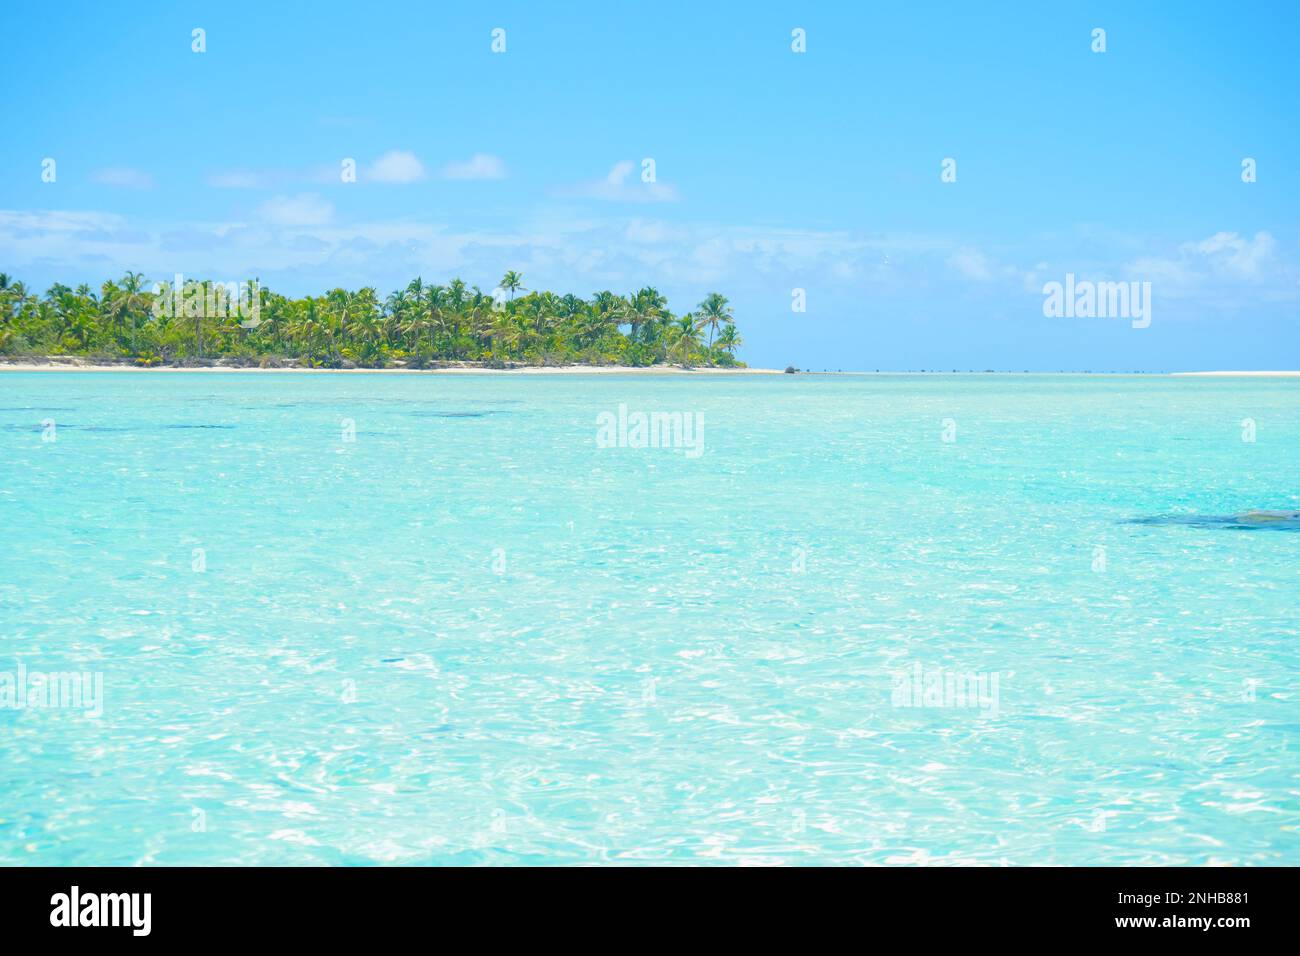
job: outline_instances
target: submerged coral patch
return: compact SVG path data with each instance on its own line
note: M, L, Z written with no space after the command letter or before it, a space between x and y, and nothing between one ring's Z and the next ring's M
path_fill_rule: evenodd
M1252 510L1242 513L1224 516L1187 514L1159 515L1134 519L1129 523L1145 525L1167 526L1171 525L1199 527L1213 527L1246 530L1279 530L1300 531L1300 511L1286 510Z

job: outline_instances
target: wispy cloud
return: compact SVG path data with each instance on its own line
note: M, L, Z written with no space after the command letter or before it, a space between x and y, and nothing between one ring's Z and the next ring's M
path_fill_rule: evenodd
M1133 260L1125 266L1125 272L1133 278L1147 280L1157 284L1162 293L1176 298L1202 295L1209 284L1222 288L1258 284L1279 276L1282 271L1276 256L1277 242L1269 232L1262 230L1249 239L1234 232L1220 231L1204 239L1181 243L1173 254L1162 256L1145 256Z
M298 184L332 185L342 183L343 162L351 157L342 157L330 163L304 168L255 169L239 168L218 171L206 176L207 185L218 188L258 190L289 189ZM393 150L383 154L362 169L359 178L363 181L388 184L405 184L420 181L427 177L427 172L422 162L410 151Z
M259 216L267 222L282 226L317 226L327 224L333 217L333 206L318 194L312 193L301 193L293 196L276 196L258 207Z
M440 169L440 176L445 179L462 180L481 180L504 179L507 174L504 162L498 157L489 154L477 153L464 162L449 162Z
M640 177L632 178L637 165L631 160L624 160L614 164L604 178L561 187L554 191L558 197L579 198L618 202L675 202L681 198L677 190L673 185L655 182L642 182Z
M364 178L370 181L393 184L407 184L425 179L427 174L424 165L411 151L393 150L384 154L367 167Z
M205 180L208 185L215 188L257 190L288 189L297 184L329 184L341 182L340 165L295 169L257 169L237 168L210 173Z
M286 181L286 173L279 171L236 169L209 174L206 178L207 184L217 188L248 189L265 189L274 188Z
M1208 238L1185 246L1184 250L1187 254L1204 257L1213 270L1251 278L1258 277L1273 259L1276 243L1272 235L1263 230L1248 240L1233 232L1219 232Z
M611 216L563 217L547 211L500 229L460 229L447 223L414 219L344 221L319 193L274 195L247 221L146 221L103 212L0 211L0 262L28 283L98 279L130 269L166 277L179 269L221 275L256 275L299 292L342 285L394 286L417 275L444 280L455 275L488 286L505 266L522 271L534 286L579 290L636 288L650 280L663 289L709 290L787 301L791 287L806 288L817 302L860 301L865 292L876 301L946 300L949 295L1013 302L1029 316L1040 316L1042 282L1073 272L1078 276L1151 279L1156 297L1181 298L1223 315L1300 299L1300 264L1294 244L1284 247L1265 232L1248 238L1229 232L1172 244L1168 258L1135 263L1121 258L1084 258L1073 243L1038 261L1022 249L981 250L969 243L943 236L662 221Z
M259 169L237 168L213 172L206 177L207 185L217 188L256 190L289 190L296 184L337 184L343 181L341 175L343 157L338 162L309 168L291 169ZM392 150L383 154L361 169L359 178L364 182L387 184L409 184L425 180L429 174L424 164L412 151ZM479 152L464 161L449 162L438 171L441 178L456 180L488 180L505 178L508 173L504 162L499 157Z
M123 188L138 189L151 189L154 185L154 180L148 172L128 167L110 167L96 170L91 177L100 184Z
M987 281L992 279L993 275L990 263L987 257L979 250L968 248L961 248L947 259L947 264L963 277L977 281Z

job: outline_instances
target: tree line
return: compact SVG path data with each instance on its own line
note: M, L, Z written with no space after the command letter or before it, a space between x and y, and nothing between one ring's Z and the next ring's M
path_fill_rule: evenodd
M445 285L427 284L419 277L382 299L375 288L333 289L320 296L287 297L254 282L238 289L204 279L174 290L169 283L147 283L142 273L130 272L99 287L53 285L41 296L0 272L0 354L11 357L80 356L96 361L151 365L171 364L302 365L310 367L431 367L460 361L489 366L579 364L645 366L659 364L743 366L734 353L742 343L728 299L712 292L692 311L675 315L663 295L650 286L625 296L603 290L587 298L526 289L522 275L510 270L491 293L455 278Z

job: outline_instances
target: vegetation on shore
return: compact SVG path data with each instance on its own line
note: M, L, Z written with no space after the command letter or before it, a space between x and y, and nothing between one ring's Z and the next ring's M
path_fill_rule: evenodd
M663 364L744 367L733 355L741 342L727 298L711 292L693 312L675 315L660 292L649 286L625 297L605 290L587 298L525 289L522 276L511 270L491 294L456 279L445 285L428 285L418 278L382 299L372 286L353 291L337 288L319 296L290 298L254 283L242 290L209 281L187 282L178 291L134 273L104 283L98 292L83 284L74 289L57 283L41 297L0 272L0 357L78 356L97 361L149 365L171 364L300 365L308 367L434 367L448 363L471 362L493 367L578 364L644 366Z

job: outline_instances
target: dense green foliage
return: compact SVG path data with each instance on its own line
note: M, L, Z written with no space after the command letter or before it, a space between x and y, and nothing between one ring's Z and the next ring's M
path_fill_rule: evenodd
M212 307L218 283L188 283L174 304L168 284L147 284L138 272L103 284L98 294L85 284L74 289L56 283L42 297L28 292L23 285L0 273L0 356L84 356L94 360L141 364L210 364L271 365L294 362L314 367L423 367L448 362L476 362L498 367L511 363L554 365L571 363L644 366L662 364L738 366L734 351L741 343L727 298L711 292L692 314L673 315L663 295L648 287L626 297L605 290L587 298L526 290L518 273L508 272L493 296L456 278L446 285L426 285L419 278L382 300L374 288L334 289L319 297L290 298L254 285L258 308L253 312Z

